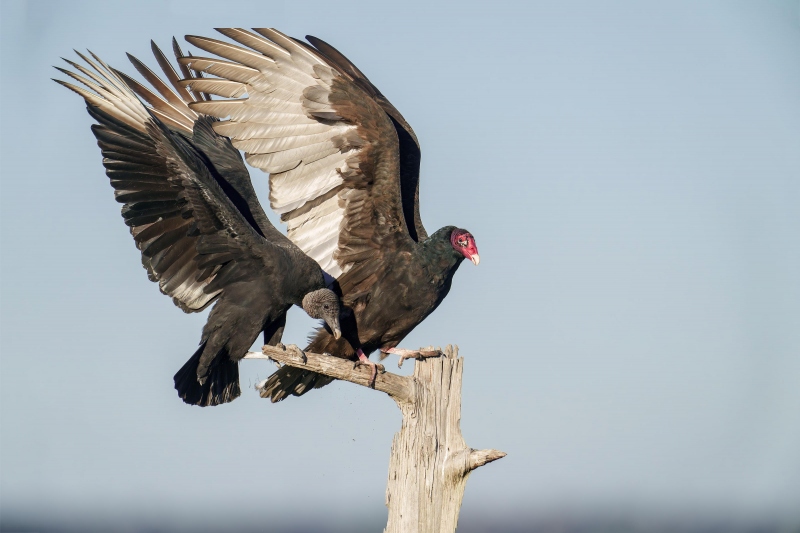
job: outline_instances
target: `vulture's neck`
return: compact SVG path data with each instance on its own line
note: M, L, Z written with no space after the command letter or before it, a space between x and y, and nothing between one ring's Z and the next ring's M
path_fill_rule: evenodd
M450 236L454 228L453 226L448 226L438 230L427 239L419 243L423 259L430 270L431 274L437 277L442 275L442 281L449 281L453 274L464 259L464 256L456 251L453 247L450 241Z

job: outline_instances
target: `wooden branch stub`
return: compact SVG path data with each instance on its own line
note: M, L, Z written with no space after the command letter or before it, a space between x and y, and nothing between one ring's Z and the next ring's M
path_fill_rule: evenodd
M445 462L445 466L447 474L454 478L464 477L474 470L486 464L505 457L507 453L497 450L491 449L477 450L469 448L465 448L451 454Z
M326 354L318 354L310 352L304 352L295 345L280 346L263 346L262 353L249 352L245 355L245 359L269 359L284 364L320 373L341 380L347 381L367 387L369 386L370 372L368 368L354 368L354 362ZM397 401L408 401L412 395L413 384L411 378L387 372L377 374L374 388L387 394ZM256 389L260 391L263 382L256 385Z
M505 457L507 454L501 451L492 449L486 449L482 450L472 450L469 456L468 469L470 471L486 464Z

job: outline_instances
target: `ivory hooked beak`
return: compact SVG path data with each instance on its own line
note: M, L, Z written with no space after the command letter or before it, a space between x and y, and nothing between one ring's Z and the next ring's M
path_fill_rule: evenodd
M472 255L471 254L470 259L475 266L479 265L480 259L479 254L476 253Z
M335 339L339 339L341 336L341 331L339 327L337 327L333 329L333 335Z

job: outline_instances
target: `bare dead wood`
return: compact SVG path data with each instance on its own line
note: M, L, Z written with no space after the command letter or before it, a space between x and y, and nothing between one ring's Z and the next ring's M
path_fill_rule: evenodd
M435 533L455 531L467 478L474 469L506 456L504 452L492 449L474 450L465 444L460 428L463 358L458 356L458 347L447 346L439 358L430 357L432 349L422 350L424 356L416 362L413 376L401 376L387 372L378 375L374 388L386 393L395 400L403 415L402 425L392 444L386 498L389 515L385 533ZM296 347L265 347L262 354L251 352L245 358L258 359L271 359L280 363L317 372L364 386L369 384L369 370L353 367L353 362L323 354L304 353Z
M353 361L322 354L301 351L295 344L288 346L263 346L262 353L248 352L245 359L268 359L295 367L313 371L338 379L351 382L365 387L369 385L370 372L368 368L361 367L355 368ZM406 400L411 397L411 388L412 384L410 378L391 373L386 372L377 374L374 388L387 394L395 399ZM256 384L256 388L260 393L262 383Z

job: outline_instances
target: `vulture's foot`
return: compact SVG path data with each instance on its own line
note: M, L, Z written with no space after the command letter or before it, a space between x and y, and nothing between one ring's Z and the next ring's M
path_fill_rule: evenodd
M375 389L375 383L378 372L384 373L385 369L383 365L372 362L363 352L360 348L357 350L358 360L354 364L354 369L360 366L366 366L371 368L371 374L370 379L368 383L368 387Z
M395 348L382 349L381 352L387 354L394 354L399 355L398 368L402 368L403 362L407 359L413 359L420 360L433 357L439 357L443 355L443 351L436 349L428 349L410 350L395 347Z
M268 356L267 355L268 360L274 364L279 370L282 366L282 364ZM279 342L278 343L274 345L274 347L281 350L286 351L286 346ZM262 349L262 353L264 353L264 349L272 347L273 346L268 345L264 345Z
M297 345L292 344L285 347L289 351L294 352L294 354L300 358L303 364L307 364L308 360L306 355L304 351L300 349Z

